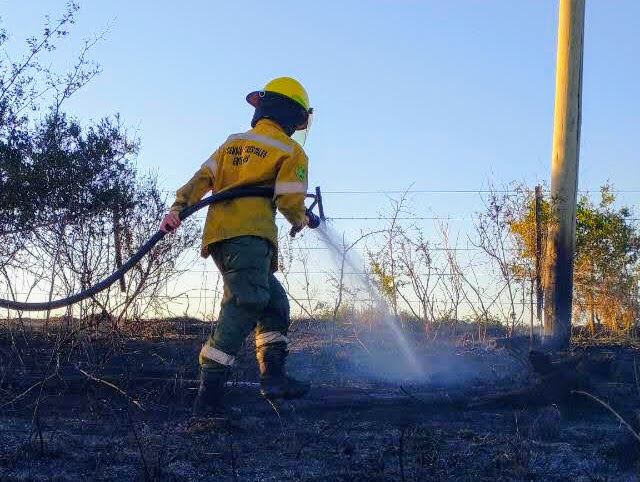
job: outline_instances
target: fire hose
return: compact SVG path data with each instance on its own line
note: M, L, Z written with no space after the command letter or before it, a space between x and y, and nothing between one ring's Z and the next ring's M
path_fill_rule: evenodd
M108 277L88 288L70 296L56 300L44 302L22 302L4 299L0 299L0 308L24 311L42 311L65 307L89 298L106 289L120 279L144 257L167 233L159 230L144 243L127 261ZM184 209L178 214L181 221L185 219L206 206L220 202L243 197L258 197L273 198L274 192L273 188L259 187L241 187L215 193ZM314 199L311 205L305 210L309 220L308 227L314 229L325 219L320 188L316 187L315 194L307 194L306 197ZM313 209L318 206L319 215L314 214Z

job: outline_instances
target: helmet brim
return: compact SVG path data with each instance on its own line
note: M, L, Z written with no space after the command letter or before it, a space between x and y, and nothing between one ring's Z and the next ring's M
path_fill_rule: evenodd
M255 108L256 106L257 108L260 103L260 99L264 96L264 91L254 91L250 93L246 96L246 98L247 102Z

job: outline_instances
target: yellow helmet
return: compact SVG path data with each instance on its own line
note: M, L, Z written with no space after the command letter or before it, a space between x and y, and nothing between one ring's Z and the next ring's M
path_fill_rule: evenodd
M310 114L313 110L310 108L309 97L304 87L296 80L290 77L280 77L269 81L261 91L255 91L248 94L246 99L253 107L257 107L265 92L272 92L286 97L294 101L301 106Z
M294 108L293 118L289 113L289 120L294 122L285 122L282 126L286 133L299 143L304 146L312 122L313 114L313 110L310 106L308 94L303 86L295 79L288 77L279 77L267 83L262 91L255 91L248 94L246 98L247 102L257 109L252 120L252 126L255 127L257 121L262 118L273 118L273 113L267 116L265 110L270 108L263 105L263 101L268 107L274 97L283 97L292 102L292 106L298 106L302 109Z

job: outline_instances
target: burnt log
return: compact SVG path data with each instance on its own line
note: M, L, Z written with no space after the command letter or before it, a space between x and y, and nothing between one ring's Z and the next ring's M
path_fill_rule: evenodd
M467 406L471 408L476 408L492 406L503 407L524 408L534 406L565 405L576 399L572 391L579 390L595 392L593 372L600 374L606 373L606 365L609 361L589 360L582 356L562 355L554 360L550 355L532 350L529 355L529 361L532 371L529 384L524 387L511 391L481 396L471 401Z

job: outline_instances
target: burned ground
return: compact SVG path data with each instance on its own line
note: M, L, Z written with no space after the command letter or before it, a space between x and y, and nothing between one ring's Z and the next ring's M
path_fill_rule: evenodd
M197 373L196 355L209 326L190 320L149 323L145 336L94 329L70 336L67 328L47 337L17 325L3 333L0 348L0 480L227 480L231 481L498 480L636 480L640 444L612 414L584 395L572 394L553 403L527 403L527 397L499 398L496 393L530 393L523 389L536 383L523 352L476 342L467 337L441 338L427 343L417 332L411 338L426 372L421 378L408 371L393 343L382 331L356 331L350 326L316 325L300 321L292 335L291 372L313 381L314 387L308 399L273 406L257 396L257 373L250 348L245 351L228 398L243 410L243 417L234 428L193 433L190 423L190 407L195 393ZM572 354L608 362L589 365L595 381L588 389L613 407L635 427L635 408L639 401L634 348L575 347Z

